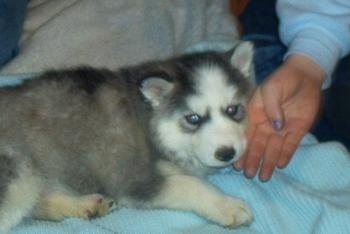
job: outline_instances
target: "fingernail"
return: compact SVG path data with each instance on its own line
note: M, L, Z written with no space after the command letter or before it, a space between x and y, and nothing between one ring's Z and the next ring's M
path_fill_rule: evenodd
M244 173L244 175L248 178L253 178L255 175L255 171L251 170L246 170Z
M270 177L264 174L263 174L259 176L259 180L262 182L267 182L270 178Z
M241 171L243 168L243 164L239 162L237 162L233 164L233 168L238 171Z
M274 129L278 131L282 129L283 125L283 124L282 120L274 120L272 124L273 124Z
M285 163L278 163L277 166L279 169L283 169L288 165Z
M242 167L236 166L234 163L233 165L233 169L237 171L241 171L242 169Z
M265 183L267 183L269 180L269 178L259 178L260 182Z

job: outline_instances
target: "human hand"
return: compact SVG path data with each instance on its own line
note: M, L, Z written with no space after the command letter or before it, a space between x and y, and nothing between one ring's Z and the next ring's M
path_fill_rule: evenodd
M283 65L272 74L255 92L249 104L248 110L249 118L248 141L249 142L247 152L234 166L237 169L244 169L246 177L254 177L259 171L259 176L261 180L266 181L270 179L276 167L281 168L287 166L299 144L302 138L311 128L317 117L319 110L322 92L322 84L326 76L321 67L308 57L298 54L290 55Z

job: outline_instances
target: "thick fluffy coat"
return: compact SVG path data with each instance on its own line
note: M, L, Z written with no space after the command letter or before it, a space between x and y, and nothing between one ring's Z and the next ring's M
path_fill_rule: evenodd
M0 233L6 233L25 216L56 220L74 216L86 218L107 213L116 206L139 207L143 208L152 207L179 209L192 211L224 226L235 226L250 222L252 218L252 213L243 201L225 195L204 181L201 177L218 168L229 166L243 154L246 146L245 132L246 126L246 104L252 89L249 79L252 75L252 46L248 43L240 43L233 52L225 54L209 52L186 55L164 61L157 61L114 71L89 68L80 68L62 71L50 71L35 79L26 81L20 86L0 88Z

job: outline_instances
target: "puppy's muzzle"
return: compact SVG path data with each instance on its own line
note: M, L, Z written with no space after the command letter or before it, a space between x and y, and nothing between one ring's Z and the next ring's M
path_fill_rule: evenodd
M220 161L226 162L231 161L234 157L236 153L235 149L232 147L222 147L217 150L215 154L215 158L219 160Z

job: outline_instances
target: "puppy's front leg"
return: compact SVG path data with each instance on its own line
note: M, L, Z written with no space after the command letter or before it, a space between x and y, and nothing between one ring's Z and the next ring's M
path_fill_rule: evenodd
M252 212L245 202L239 199L228 196L219 191L218 189L196 177L179 174L174 174L166 177L166 180L162 189L157 197L153 201L153 205L157 207L186 210L195 212L200 215L223 226L231 227L235 227L243 224L247 224L251 222L253 218Z
M63 219L67 217L76 217L80 218L89 219L96 216L101 216L106 214L115 207L114 202L110 199L108 199L103 196L99 194L92 194L81 196L75 196L59 192L54 192L44 196L36 208L34 216L41 219L57 220L58 221Z

